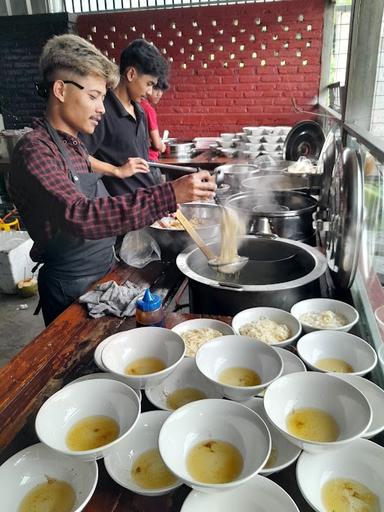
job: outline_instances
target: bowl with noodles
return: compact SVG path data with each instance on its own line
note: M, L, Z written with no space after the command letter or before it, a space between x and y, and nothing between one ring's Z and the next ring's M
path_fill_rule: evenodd
M188 357L195 357L197 350L205 343L212 339L223 336L235 334L233 328L224 322L218 320L207 318L199 318L185 321L178 324L172 328L172 331L176 333L183 338L186 347L186 351L185 355Z
M236 334L250 337L263 342L269 345L284 347L293 343L301 335L301 326L299 321L291 314L281 309L266 307L257 307L244 310L233 317L232 326Z

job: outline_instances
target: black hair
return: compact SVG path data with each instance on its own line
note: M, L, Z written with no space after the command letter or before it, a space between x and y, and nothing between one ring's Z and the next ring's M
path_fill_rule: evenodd
M168 63L157 48L143 39L136 39L125 48L121 54L120 59L120 74L124 74L128 67L134 67L139 73L151 75L155 77L167 76L168 72Z
M157 83L154 87L154 89L165 91L169 89L169 84L166 77L160 76L158 79Z

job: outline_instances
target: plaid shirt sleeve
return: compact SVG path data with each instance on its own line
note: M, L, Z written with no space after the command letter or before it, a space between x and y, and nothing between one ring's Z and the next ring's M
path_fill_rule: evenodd
M145 189L140 189L133 194L127 194L123 196L89 199L77 190L70 178L64 161L54 146L45 140L33 138L26 135L15 149L9 181L10 194L19 211L32 239L40 245L49 240L58 229L64 230L75 236L86 239L98 239L121 234L147 226L168 213L177 210L173 187L168 183ZM80 143L76 148L66 144L76 172L88 172L88 157Z

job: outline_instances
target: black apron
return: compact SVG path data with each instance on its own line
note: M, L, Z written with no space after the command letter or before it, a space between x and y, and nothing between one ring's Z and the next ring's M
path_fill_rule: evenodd
M44 264L39 272L38 283L41 307L46 326L51 322L77 298L82 294L95 282L111 270L114 260L113 248L116 238L112 237L95 240L81 239L63 231L58 231L48 244L39 262ZM90 199L108 196L100 175L91 172L77 174L74 170L66 149L62 140L55 129L45 120L46 129L57 146L68 168L68 176L75 185L78 191Z

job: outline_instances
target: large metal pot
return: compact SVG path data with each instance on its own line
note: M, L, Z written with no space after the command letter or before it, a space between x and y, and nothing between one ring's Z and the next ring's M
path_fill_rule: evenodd
M313 227L313 214L316 210L318 202L311 196L301 192L293 191L275 191L266 193L250 192L242 192L227 198L225 205L235 209L240 213L242 218L248 218L248 234L272 233L284 238L301 241L313 245L315 244L315 231Z
M251 258L246 266L236 275L226 275L218 273L207 265L206 258L198 248L185 250L178 256L176 261L179 268L189 279L189 296L191 312L195 313L233 315L244 309L257 306L270 306L289 310L296 302L311 297L320 296L320 278L325 272L327 267L326 258L316 249L305 244L281 238L275 239L266 239L248 235L242 238L239 254ZM213 242L208 244L213 251L218 253L220 249L220 242Z
M185 203L180 206L183 213L189 221L194 218L202 220L201 226L197 226L196 229L201 237L205 241L211 241L219 237L220 231L221 208L213 203ZM147 228L147 232L153 237L160 246L162 259L170 260L175 259L177 255L187 247L190 246L196 247L193 241L184 229L174 229L163 227L156 223Z
M235 194L241 190L241 184L245 179L250 178L256 175L259 171L258 167L254 165L242 164L227 164L216 167L214 170L216 176L216 180L218 184L222 184L229 185L229 194Z

